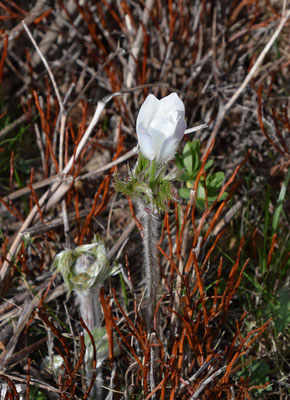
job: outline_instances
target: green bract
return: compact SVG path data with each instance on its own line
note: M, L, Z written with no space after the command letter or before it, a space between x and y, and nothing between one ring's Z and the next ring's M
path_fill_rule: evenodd
M83 245L78 247L73 250L68 249L61 252L55 257L55 264L57 271L62 274L65 284L68 289L68 295L72 290L85 291L95 286L103 284L104 280L116 272L117 272L116 268L112 268L109 263L106 253L106 250L103 241L98 237L96 236L91 244Z
M180 175L179 180L186 182L186 188L180 188L179 193L182 198L189 199L190 197L190 190L194 188L196 178L202 165L200 153L200 144L199 140L195 139L192 141L187 142L183 149L182 155L177 154L176 159L177 167L184 172ZM206 192L207 194L207 201L209 206L216 200L220 191L224 178L224 173L220 171L213 173L207 173L205 182L203 174L200 178L197 189L196 200L196 206L201 209L204 209L206 200ZM208 170L213 164L213 160L209 160L205 165L205 170ZM221 197L220 200L224 200L227 195L226 191Z
M166 164L162 163L156 163L155 168L154 181L151 185L150 178L150 174L152 166L152 162L145 158L140 151L136 166L132 171L128 171L129 177L127 181L120 181L116 175L115 178L115 189L133 199L141 200L142 203L146 206L154 208L154 212L158 212L166 210L167 204L172 195L171 194L171 182L176 179L177 175L176 173L166 175Z

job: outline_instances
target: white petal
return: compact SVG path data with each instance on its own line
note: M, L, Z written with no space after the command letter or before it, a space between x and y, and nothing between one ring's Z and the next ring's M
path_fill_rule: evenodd
M166 137L163 133L159 128L160 124L151 124L151 125L149 128L149 132L152 142L152 147L154 154L154 158L156 158L159 152L162 145L166 139ZM162 119L159 120L162 121Z
M180 142L182 139L184 135L187 125L184 119L183 118L179 118L175 126L175 131L173 137L177 139Z
M177 120L174 122L169 118L166 117L164 118L155 117L152 121L148 130L152 138L153 138L153 134L151 134L151 130L158 131L164 136L164 139L174 134L176 128Z
M160 150L160 151L157 158L157 162L167 162L171 160L174 156L177 150L177 149L179 142L178 140L170 138L168 138L164 143Z
M186 129L186 123L184 119L180 117L175 128L175 130L174 134L166 139L163 143L158 154L157 161L160 162L166 162L173 158L176 152L179 143L182 139L184 135L184 133Z
M153 149L151 136L144 130L142 131L141 129L138 134L138 141L143 155L150 160L152 160L156 157L155 156Z
M175 110L177 111L179 116L183 118L185 117L185 109L184 104L177 94L178 93L171 93L171 94L161 99L160 102L159 108L161 109L162 107L162 112L164 116L167 116L170 112L171 110Z
M184 117L180 116L178 111L176 110L170 110L167 115L167 117L172 123L172 124L176 125L179 119L179 118L183 118Z
M138 130L143 128L147 131L150 124L150 123L156 114L158 107L158 106L160 102L154 95L150 94L151 95L148 95L141 107L138 114L136 124L137 135L138 134Z

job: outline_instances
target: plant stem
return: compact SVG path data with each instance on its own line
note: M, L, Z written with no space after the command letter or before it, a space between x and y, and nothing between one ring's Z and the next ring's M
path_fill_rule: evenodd
M93 328L100 325L101 319L101 308L99 300L100 287L96 286L87 290L81 291L76 291L77 296L80 302L80 313L82 318L90 331L92 332ZM102 390L102 379L97 379L94 384L91 390L90 395L90 399L95 399L101 396ZM92 378L93 372L93 366L92 359L86 359L86 373L87 383L89 384ZM99 369L98 374L101 378L101 372Z
M149 184L152 191L153 191L155 181L156 169L156 160L152 160L151 162L150 169L150 175Z
M143 243L144 249L145 267L146 289L146 295L148 303L147 326L148 332L152 332L154 325L154 312L156 307L157 293L158 272L157 257L157 236L158 220L158 216L149 211L148 212L144 209L144 205L142 205L142 217L144 228Z
M82 318L90 331L96 326L100 326L101 314L101 309L99 301L99 286L83 291L76 291L78 297L80 302L80 313Z
M157 298L157 293L159 278L157 259L157 239L158 215L153 214L153 205L151 208L143 206L140 207L142 211L142 219L144 228L143 235L144 256L145 262L146 293L147 300L146 319L146 325L150 340L153 342L155 337L154 328L154 313L156 308ZM157 373L155 359L155 347L151 343L150 360L150 369L148 372L148 383L151 391L153 391L155 387L155 383L157 380ZM155 393L151 398L154 400L156 399ZM156 327L159 325L156 322Z

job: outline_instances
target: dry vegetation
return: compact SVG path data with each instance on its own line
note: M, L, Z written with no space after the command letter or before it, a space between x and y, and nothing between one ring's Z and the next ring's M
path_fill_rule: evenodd
M102 323L107 332L108 356L102 367L104 392L99 398L114 399L286 399L289 394L289 354L286 349L289 338L289 297L287 292L289 259L289 198L287 194L290 160L289 123L289 15L285 1L263 0L204 0L79 0L45 1L3 0L0 4L0 235L1 246L0 261L0 398L18 398L43 399L86 399L93 384L85 380L83 329L74 293L68 298L62 277L53 270L54 257L62 250L91 242L97 232L106 243L110 263L118 259L122 272L106 281L100 292ZM161 98L174 90L184 100L188 127L207 122L208 128L193 135L201 142L202 163L194 185L206 174L204 167L207 160L213 159L213 170L226 173L217 200L200 210L195 205L196 198L186 201L178 197L179 180L174 183L176 194L162 218L159 246L160 286L153 333L146 332L142 248L142 228L134 202L114 192L114 173L124 179L137 160L135 122L140 106L149 92ZM47 356L62 356L61 368L55 373L44 361Z

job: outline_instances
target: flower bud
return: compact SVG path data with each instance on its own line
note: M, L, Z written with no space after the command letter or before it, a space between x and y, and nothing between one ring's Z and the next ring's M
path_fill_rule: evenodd
M80 246L72 250L68 249L61 252L55 257L55 264L58 272L62 274L65 284L70 292L71 290L80 291L85 291L102 284L108 277L114 274L118 271L118 268L111 267L108 260L104 244L100 238L95 237L93 243Z
M186 128L184 104L176 93L173 93L159 100L155 96L151 94L148 96L142 105L138 114L136 128L139 144L143 155L150 160L155 160L158 162L163 163L167 162L174 157L179 143L183 138Z

